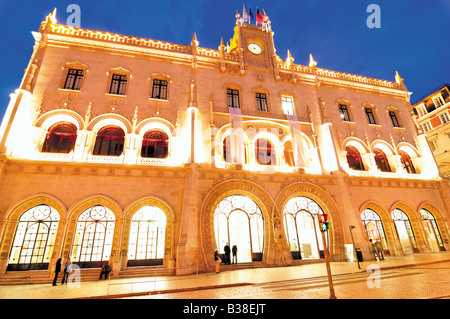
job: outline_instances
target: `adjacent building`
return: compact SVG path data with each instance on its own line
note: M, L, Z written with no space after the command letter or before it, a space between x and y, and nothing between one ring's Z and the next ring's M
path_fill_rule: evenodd
M238 245L238 263L256 263L260 266L300 264L306 260L320 260L325 255L317 216L326 214L330 223L326 236L330 257L336 261L352 260L354 247L360 249L365 260L374 259L368 243L370 238L380 240L387 256L422 253L435 253L450 249L448 222L450 214L449 183L440 176L425 134L418 132L412 119L408 91L398 73L394 82L322 69L310 54L308 65L295 64L290 51L283 60L276 51L271 23L267 16L258 26L246 22L237 13L234 34L227 45L218 38L218 49L202 48L195 33L189 45L58 25L53 11L33 34L35 45L21 84L11 97L0 131L0 272L46 269L51 273L58 257L68 257L82 268L96 268L109 261L115 273L139 266L159 266L180 274L214 270L214 252L223 253L225 244Z
M444 84L432 93L416 102L413 106L414 114L415 114L414 118L417 124L418 130L426 135L439 169L444 178L450 178L450 85Z

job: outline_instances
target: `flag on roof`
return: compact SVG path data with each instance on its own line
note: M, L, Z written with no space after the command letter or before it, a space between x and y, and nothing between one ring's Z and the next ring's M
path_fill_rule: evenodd
M249 18L245 9L245 5L243 5L243 22L246 23Z
M263 16L260 12L257 6L257 10L256 23L257 25L260 24L262 25L263 23Z
M265 23L269 21L269 17L266 15L264 8L263 11L263 22Z
M250 5L249 7L249 23L251 23L252 18L253 20L253 16Z

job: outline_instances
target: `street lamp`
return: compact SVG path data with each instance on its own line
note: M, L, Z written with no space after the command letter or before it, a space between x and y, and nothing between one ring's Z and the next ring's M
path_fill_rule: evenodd
M354 242L352 231L353 228L354 230L355 226L349 226L350 234L351 234L352 242L356 256L357 260L358 269L361 269L359 262L359 260L356 248Z

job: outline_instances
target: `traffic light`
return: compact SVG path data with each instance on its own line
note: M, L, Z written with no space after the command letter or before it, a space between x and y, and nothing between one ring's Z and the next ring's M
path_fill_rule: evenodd
M329 229L328 214L319 214L318 216L319 220L319 224L321 232L324 232L328 230Z

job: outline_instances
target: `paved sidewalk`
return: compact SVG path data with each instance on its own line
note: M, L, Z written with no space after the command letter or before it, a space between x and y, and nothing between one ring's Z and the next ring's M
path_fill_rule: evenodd
M78 284L60 285L55 287L50 284L43 284L8 286L0 286L0 299L58 299L123 297L159 293L163 292L192 290L255 284L305 278L327 276L325 263L310 264L286 267L258 268L223 271L218 274L212 273L205 273L182 276L165 276L124 279L114 279L82 282ZM418 254L401 257L388 257L383 261L369 261L360 263L360 270L356 262L331 262L331 271L333 275L365 272L369 266L375 264L379 266L381 270L450 261L450 251L431 254Z

